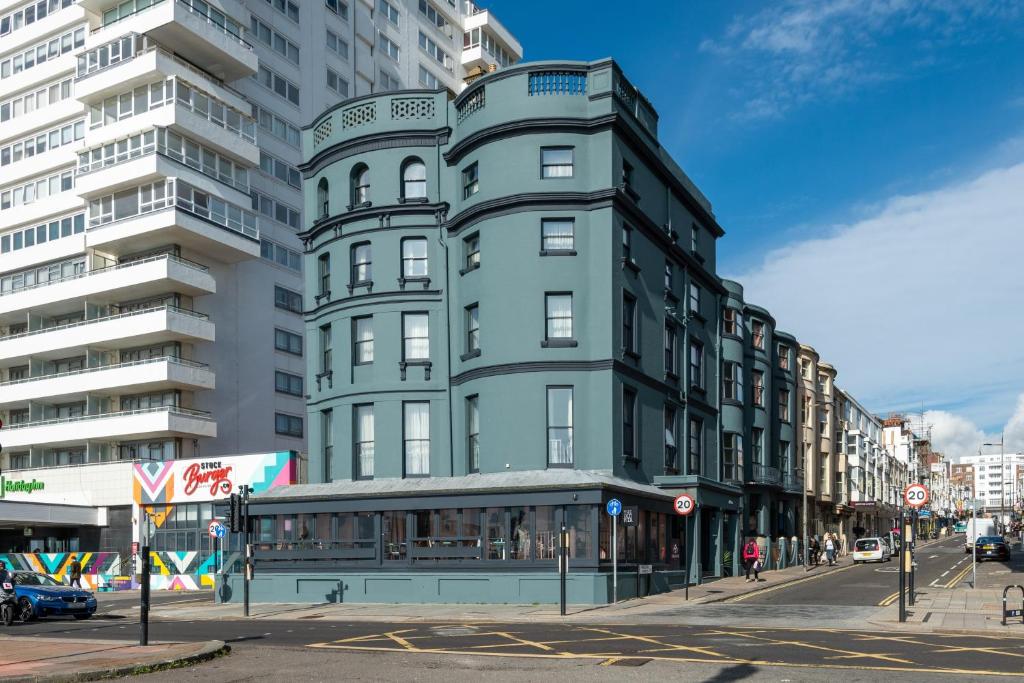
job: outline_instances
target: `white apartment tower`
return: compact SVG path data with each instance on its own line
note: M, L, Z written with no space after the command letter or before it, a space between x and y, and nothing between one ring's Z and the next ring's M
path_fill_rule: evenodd
M305 449L301 255L300 128L338 100L382 90L429 87L458 92L469 79L520 60L521 46L489 12L452 0L0 0L0 409L3 470L86 464L121 459L161 459Z

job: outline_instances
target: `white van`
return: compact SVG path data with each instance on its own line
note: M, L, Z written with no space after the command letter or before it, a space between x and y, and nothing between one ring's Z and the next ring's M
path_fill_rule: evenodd
M979 518L977 519L971 519L967 521L965 541L965 553L971 553L973 549L976 538L984 536L993 536L997 535L995 520L988 518Z

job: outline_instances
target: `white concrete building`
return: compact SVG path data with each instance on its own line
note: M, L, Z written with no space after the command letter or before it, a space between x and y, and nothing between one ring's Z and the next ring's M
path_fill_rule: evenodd
M457 92L467 79L521 59L522 48L490 12L450 0L126 0L0 0L0 415L3 471L121 460L158 460L252 452L304 450L304 381L300 215L299 129L319 112L345 97L404 87L442 87Z
M905 485L905 468L883 442L883 425L880 419L868 411L848 392L839 391L851 504L855 511L852 521L853 528L865 528L866 533L883 532L889 529L896 512L899 498Z
M958 463L972 465L974 469L976 495L977 499L983 502L985 512L997 512L1004 508L1005 510L1016 509L1024 493L1021 487L1024 486L1024 453L1008 453L1001 455L997 453L970 455L961 456Z

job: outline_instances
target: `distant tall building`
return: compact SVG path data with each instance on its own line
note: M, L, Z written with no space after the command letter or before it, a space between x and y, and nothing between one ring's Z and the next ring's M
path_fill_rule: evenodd
M300 128L322 110L348 97L414 86L459 92L469 80L519 61L522 47L491 13L469 2L437 1L149 0L5 0L0 9L0 410L3 471L88 464L117 460L160 460L260 451L306 450L302 245L296 234L302 227ZM62 543L78 536L76 527L47 532Z

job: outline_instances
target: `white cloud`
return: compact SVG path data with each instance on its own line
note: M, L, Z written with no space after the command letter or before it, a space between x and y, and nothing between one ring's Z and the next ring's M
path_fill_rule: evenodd
M945 411L926 411L924 415L925 423L931 425L931 435L933 448L946 455L948 459L958 461L961 456L976 454L979 448L987 439L986 435L971 421L961 416Z
M942 46L986 40L1005 31L1021 14L1020 4L1005 0L784 0L752 14L735 17L720 38L703 40L699 48L738 67L735 80L744 102L734 116L741 119L777 118L796 106L811 100L841 96L879 82L905 77L911 72L937 66Z
M1024 393L1018 399L1016 410L1006 425L1003 434L1008 452L1024 452Z
M837 366L840 384L871 409L912 411L921 407L951 410L990 431L997 431L1016 409L1020 419L1010 425L1024 440L1024 406L1016 403L1024 385L1024 315L1020 314L1024 293L1024 162L935 190L910 196L893 197L857 223L827 227L817 237L794 243L768 254L761 265L735 278L744 283L747 300L771 309L780 327L817 348L823 359ZM963 432L963 425L951 425L950 439L955 442Z

